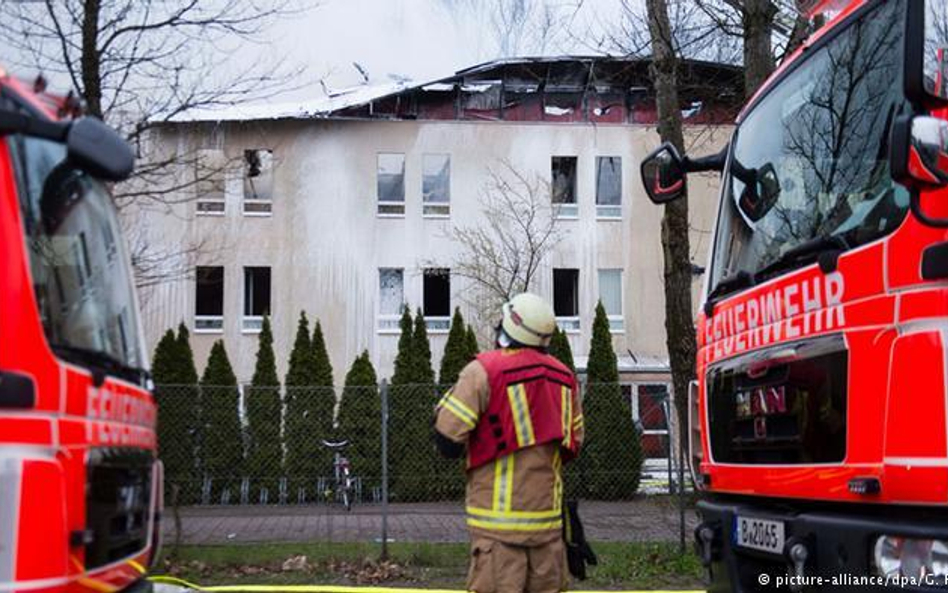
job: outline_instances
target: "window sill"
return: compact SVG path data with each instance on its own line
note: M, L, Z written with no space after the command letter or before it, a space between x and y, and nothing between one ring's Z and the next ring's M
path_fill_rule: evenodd
M396 328L387 328L379 327L376 331L378 335L400 335L401 333L400 329Z
M617 222L621 222L624 218L620 216L598 216L597 214L596 220L598 221Z
M577 215L556 215L555 218L557 220L579 220L579 216Z
M219 335L224 333L223 328L194 328L193 331L194 334L209 334L213 335L215 334Z
M251 212L245 211L242 213L244 217L261 218L267 218L273 216L272 212Z
M226 211L223 210L219 211L208 211L196 210L195 216L206 217L223 217L226 215Z
M383 213L377 213L377 218L386 219L401 219L405 218L405 214Z
M446 220L451 218L450 214L423 214L423 219L437 219Z

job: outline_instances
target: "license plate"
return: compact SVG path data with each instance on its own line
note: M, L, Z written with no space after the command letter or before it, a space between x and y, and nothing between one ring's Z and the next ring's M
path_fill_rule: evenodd
M785 541L785 527L783 522L750 517L737 516L735 527L735 541L738 546L771 553L782 554L784 549Z

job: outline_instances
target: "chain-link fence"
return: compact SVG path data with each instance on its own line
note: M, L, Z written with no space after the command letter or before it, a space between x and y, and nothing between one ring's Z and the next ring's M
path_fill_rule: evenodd
M174 541L213 543L232 541L356 540L369 541L466 541L463 499L465 491L464 461L443 459L433 444L433 409L447 388L435 385L382 385L336 388L158 385L160 454L165 464L166 503L180 520L167 523ZM589 539L615 541L678 541L691 520L689 475L679 466L678 427L667 390L603 384L581 386L586 439L579 458L564 467L565 496L580 500Z

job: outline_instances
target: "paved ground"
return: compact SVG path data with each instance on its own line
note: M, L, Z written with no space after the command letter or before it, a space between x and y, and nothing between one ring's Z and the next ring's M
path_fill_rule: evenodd
M208 544L262 542L332 541L379 541L381 537L382 515L380 505L358 505L348 514L341 506L316 505L312 506L223 506L187 507L179 510L182 544ZM587 502L581 504L580 511L588 539L596 541L678 541L680 525L677 498L665 496L644 496L634 501L617 503ZM451 542L468 541L461 503L389 504L388 531L390 541ZM166 543L175 540L175 523L173 510L167 508L163 525ZM690 536L696 524L695 513L689 509L686 513L686 538Z

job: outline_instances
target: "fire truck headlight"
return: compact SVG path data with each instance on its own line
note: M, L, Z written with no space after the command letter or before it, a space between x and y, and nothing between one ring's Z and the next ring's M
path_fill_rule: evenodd
M883 576L902 577L908 577L921 580L927 576L948 577L948 541L942 540L907 538L887 535L877 538L874 547L874 565L877 573Z

